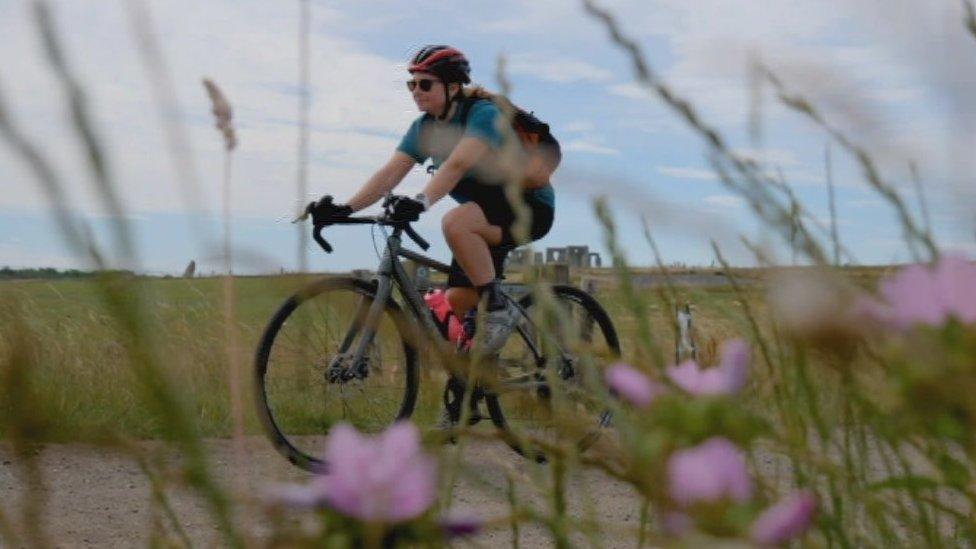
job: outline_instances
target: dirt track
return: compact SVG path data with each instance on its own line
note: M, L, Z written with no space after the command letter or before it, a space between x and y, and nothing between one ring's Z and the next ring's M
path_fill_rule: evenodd
M57 547L145 547L150 542L154 521L161 521L161 515L151 502L150 484L131 458L107 450L75 445L50 445L38 457L43 471L46 499L42 522L47 538ZM504 516L508 508L506 492L506 471L515 471L524 478L546 478L548 467L531 464L498 443L476 441L465 448L463 470L454 494L454 509L487 518ZM573 515L584 516L589 505L605 529L599 543L608 547L634 547L635 539L631 533L637 524L639 510L636 496L630 488L593 470L574 478L569 490ZM231 440L207 440L220 482L236 494L257 494L261 486L278 481L300 481L309 477L282 459L263 438L246 439L245 462L237 463ZM180 522L195 546L220 546L221 540L212 520L198 497L185 490L173 489L168 494ZM20 504L26 490L21 471L7 446L0 445L0 511L19 530L23 527ZM508 528L500 528L480 534L469 543L481 546L511 546L513 536ZM550 546L540 528L529 525L521 528L520 543L523 547ZM263 529L263 514L253 509L240 515L245 529L259 537ZM533 498L541 507L546 501L530 493L531 482L518 484L519 498ZM146 442L145 447L158 447L158 443Z

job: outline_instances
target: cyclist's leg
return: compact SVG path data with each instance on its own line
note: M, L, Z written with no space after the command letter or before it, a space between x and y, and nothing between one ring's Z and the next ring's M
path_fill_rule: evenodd
M462 318L466 312L477 306L481 296L477 289L496 279L503 278L502 271L507 253L518 245L511 229L516 216L501 186L479 185L471 189L475 198L446 214L443 221L444 234L455 256L448 282L448 299L457 315ZM527 191L523 197L529 209L531 221L527 240L532 241L542 238L551 228L553 221L553 208L542 203Z
M477 287L486 285L496 277L495 261L489 246L500 245L503 233L501 227L490 224L481 207L473 202L468 202L453 209L444 216L442 223L445 238L454 255L447 297L457 315L462 318L464 313L477 305L479 297Z

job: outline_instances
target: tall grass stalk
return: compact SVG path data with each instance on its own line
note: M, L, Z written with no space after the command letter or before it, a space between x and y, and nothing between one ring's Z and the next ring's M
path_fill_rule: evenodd
M838 231L837 213L835 200L833 175L830 144L828 143L825 147L824 157L825 171L825 178L828 191L828 207L830 218L830 228L831 240L833 244L833 265L840 266L840 241Z
M928 234L932 235L932 230L928 206L917 163L910 162L909 167L919 206L919 211L923 224L923 230Z
M642 549L645 545L648 526L649 526L650 514L650 500L644 496L641 500L639 513L637 549Z
M512 533L512 544L513 549L518 549L520 541L519 536L519 522L516 511L519 507L518 498L515 481L512 475L510 474L506 476L506 489L507 501L511 511L509 526Z
M43 409L36 409L39 402L44 402L31 375L37 353L37 342L33 340L20 315L15 315L8 324L6 356L0 355L0 427L5 436L11 443L20 473L27 489L19 502L21 512L20 519L25 539L29 545L36 547L48 547L53 546L45 529L44 513L48 502L47 484L39 459L41 444L50 426L50 420ZM12 544L14 536L10 534Z
M753 338L759 346L763 360L767 367L767 374L773 389L774 395L780 393L775 368L776 363L773 359L769 346L759 326L756 315L751 306L750 301L745 294L733 272L730 265L724 257L716 242L712 241L711 245L716 259L723 269L733 291L738 298L743 307L743 314L747 321L751 330ZM777 397L777 404L782 414L783 404L781 399Z
M130 448L130 453L135 456L137 465L142 473L149 481L152 501L161 509L170 526L176 534L185 547L191 547L193 545L174 510L165 490L165 483L155 472L151 466L147 457L137 448Z
M649 361L660 371L664 369L666 365L664 354L654 336L650 326L648 311L642 300L638 299L631 279L627 261L623 252L618 243L616 233L616 227L608 206L606 200L601 198L594 201L594 211L599 221L603 227L605 247L610 251L613 266L618 278L618 291L624 301L628 306L628 311L636 321L637 329L635 336L637 346L635 358L639 361Z
M137 294L130 292L128 282L118 277L104 276L96 279L96 288L121 333L121 342L127 354L128 363L136 377L146 405L164 422L167 432L177 443L185 458L185 476L189 484L200 492L208 504L229 545L238 546L240 541L229 519L230 502L211 478L207 457L201 447L192 422L170 381L162 371L152 351L142 306ZM122 257L135 263L135 255L112 179L107 168L107 160L93 128L82 89L70 72L46 2L35 1L34 14L50 66L67 93L73 125L88 154L89 165L100 197L112 215L117 247ZM34 169L50 200L64 196L62 181L44 157L36 153L39 149L18 133L10 121L3 116L2 134ZM61 227L68 242L86 242L75 225L62 222ZM96 264L105 264L101 254L93 242L83 248Z
M975 38L976 36L976 8L971 0L961 0L963 6L965 11L964 21L967 29Z
M531 212L523 197L522 174L518 167L521 163L521 145L518 137L512 127L511 122L515 115L514 106L508 101L498 101L504 122L501 126L503 142L499 157L499 164L508 167L510 175L505 181L505 195L514 212L514 219L511 229L512 235L518 243L529 243L527 248L529 255L534 253L529 240L531 217ZM503 54L499 54L496 60L495 78L502 96L507 98L511 96L513 89L512 84L506 73L507 60Z
M310 37L311 13L309 0L298 0L299 8L298 53L298 84L299 88L298 117L298 132L296 178L296 211L302 211L308 198L307 172L308 166L310 108L311 104L310 85ZM305 273L308 269L308 233L305 225L299 224L297 228L298 235L297 244L297 265L299 273Z
M171 72L157 37L150 7L145 0L130 0L123 3L125 7L130 29L145 72L150 84L149 89L152 96L158 118L165 134L167 149L179 183L179 188L184 207L191 211L204 202L200 192L201 184L197 169L195 158L189 147L190 139L187 133L179 122L182 111L179 104ZM210 235L211 229L200 216L191 216L189 221L194 233L200 237Z
M642 216L641 219L643 234L652 251L655 262L659 270L665 281L664 285L659 285L657 289L658 296L664 305L664 309L671 315L674 341L675 341L675 363L677 364L680 358L678 348L680 337L680 329L678 317L678 296L673 279L669 270L665 264L652 234L648 223L646 217Z
M92 242L86 235L82 221L68 208L69 200L61 182L61 177L54 168L54 164L39 146L34 145L24 132L19 128L5 103L3 93L0 89L0 133L14 151L28 166L46 199L50 210L60 230L60 235L69 248L75 250L80 254L87 252L92 263L100 269L105 267L104 261Z
M116 243L116 254L121 259L137 262L136 249L132 241L115 181L111 173L107 158L96 132L84 91L69 66L47 2L40 0L35 0L33 4L33 13L42 41L47 60L67 96L71 121L80 143L84 148L89 168L95 182L98 195L111 216L111 222Z
M232 222L232 153L237 144L236 132L233 121L233 112L230 103L219 87L209 79L204 79L203 83L210 98L217 128L223 136L222 208L224 276L222 281L223 299L222 304L224 335L223 341L231 415L235 462L241 464L245 461L243 391L241 381L241 368L236 331L236 294L233 273ZM234 482L241 493L247 485L242 477L236 477Z
M775 179L764 172L757 163L732 151L718 131L703 120L691 103L677 95L653 72L640 47L635 41L622 33L616 20L610 12L600 7L593 0L582 0L586 12L603 23L607 30L613 43L625 51L630 62L638 85L645 87L657 96L703 138L708 149L709 162L723 184L744 198L758 216L771 228L778 230L788 244L795 243L816 264L827 264L826 259L821 247L808 231L803 223L797 219L792 211L775 199L770 189L775 188Z
M890 204L898 216L899 221L905 232L906 240L911 251L916 254L914 244L919 243L927 250L929 260L935 261L939 256L938 249L929 233L918 227L897 190L882 177L875 161L865 149L852 141L838 129L829 123L813 104L804 97L788 90L783 82L770 69L765 69L766 78L775 88L779 99L784 105L804 115L827 133L836 142L853 156L860 165L866 180L873 189Z

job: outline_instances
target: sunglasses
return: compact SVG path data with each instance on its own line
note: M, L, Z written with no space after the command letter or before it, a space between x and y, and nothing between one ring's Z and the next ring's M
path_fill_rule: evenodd
M421 79L419 80L409 80L406 82L408 90L412 92L419 86L420 90L424 92L430 91L437 80L429 79Z

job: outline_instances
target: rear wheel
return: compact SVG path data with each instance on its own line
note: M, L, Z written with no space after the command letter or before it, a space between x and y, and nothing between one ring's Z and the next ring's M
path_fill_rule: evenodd
M571 286L556 286L542 303L531 294L519 301L528 316L522 320L502 351L487 400L488 408L496 425L500 427L508 443L517 451L541 462L553 449L574 447L583 452L598 441L610 421L610 412L606 409L603 376L604 369L620 357L620 346L613 323L600 304L587 293Z
M366 433L381 431L393 422L411 416L416 400L418 387L417 354L408 337L409 325L397 305L391 299L386 303L375 329L375 335L359 364L352 364L352 357L363 335L366 314L375 297L373 284L353 278L332 278L315 282L288 299L269 322L258 348L255 363L257 410L267 433L278 451L297 466L310 471L320 470L323 464L324 437L335 423L345 422Z

